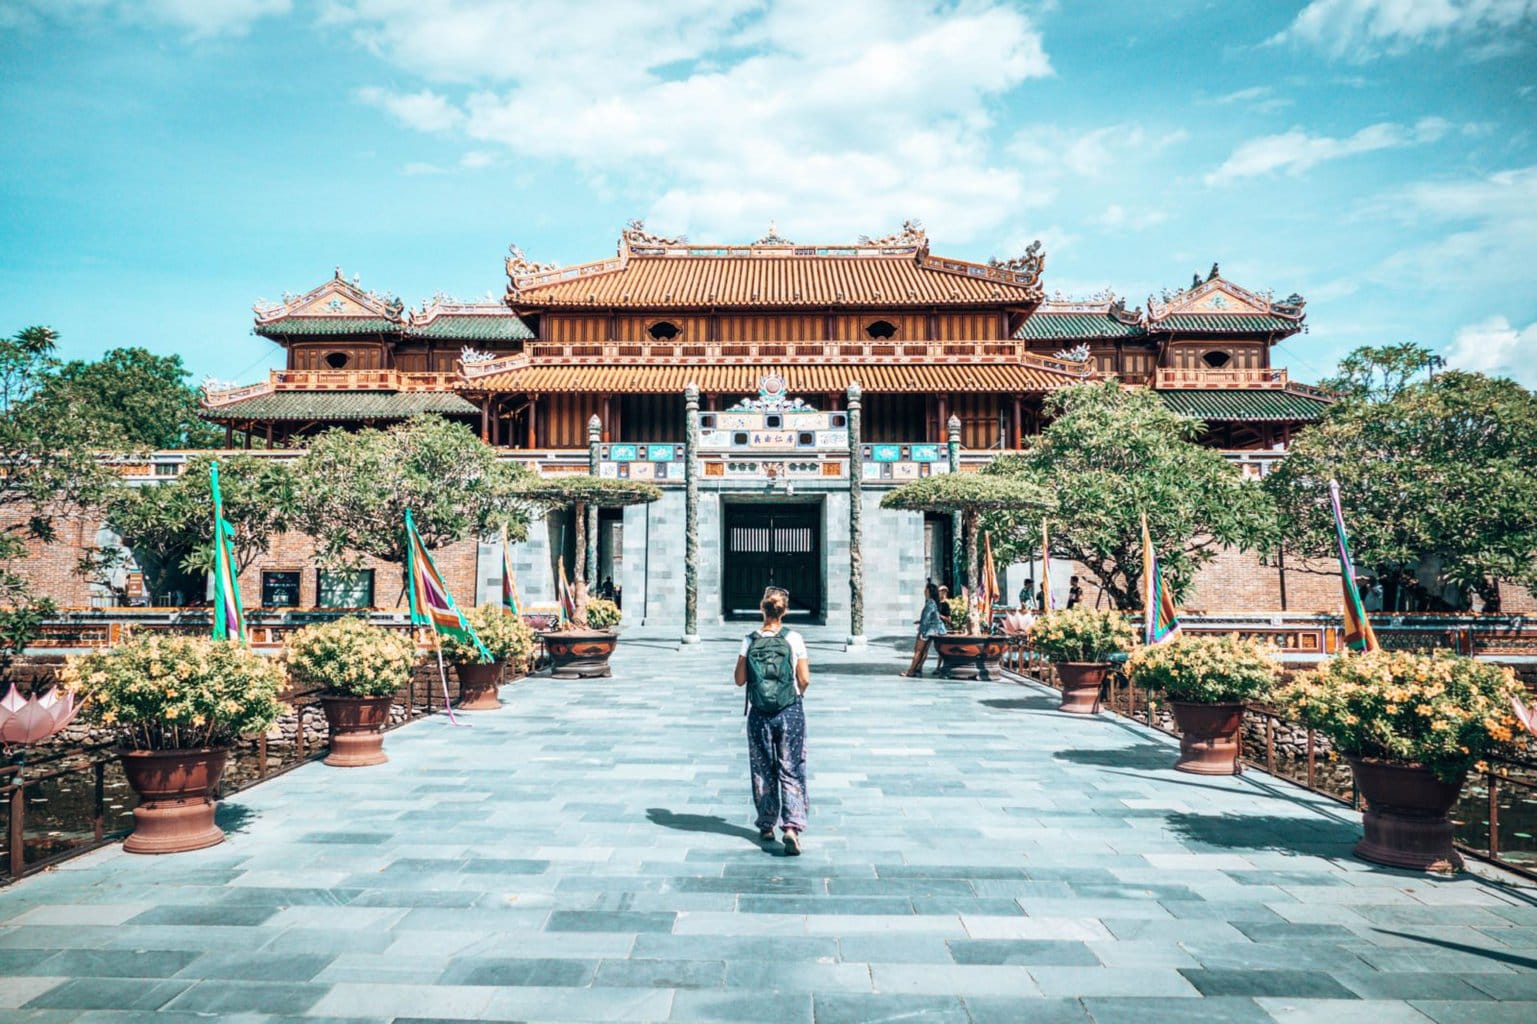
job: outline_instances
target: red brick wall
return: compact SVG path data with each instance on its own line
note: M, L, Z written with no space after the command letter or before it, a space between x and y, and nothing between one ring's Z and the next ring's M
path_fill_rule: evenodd
M314 543L301 533L287 533L274 538L269 555L257 559L241 573L242 600L247 608L259 607L261 597L262 571L299 571L301 575L300 607L313 607L317 599L318 581L314 559ZM456 600L465 606L473 605L476 592L476 566L478 542L472 538L433 552L434 562ZM359 567L374 569L374 600L377 607L394 608L399 598L403 609L401 566L365 557Z
M1340 597L1339 575L1335 563L1326 561L1312 562L1292 556L1286 558L1285 569L1286 604L1283 610L1281 598L1281 571L1274 563L1262 564L1258 553L1226 548L1201 570L1180 607L1192 613L1215 614L1278 612L1338 612ZM1075 570L1084 589L1085 603L1093 607L1099 599L1099 590L1079 565ZM1101 606L1110 607L1110 599L1106 597ZM1060 582L1053 589L1062 593Z
M91 589L86 580L75 572L75 567L84 552L95 547L98 526L95 517L80 516L66 518L55 523L57 538L51 542L28 541L29 557L17 568L30 579L37 594L51 597L63 607L86 607L90 605ZM20 517L10 516L7 525L20 521Z

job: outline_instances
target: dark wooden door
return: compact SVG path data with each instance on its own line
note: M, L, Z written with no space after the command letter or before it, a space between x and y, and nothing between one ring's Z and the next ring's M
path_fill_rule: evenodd
M790 593L790 616L803 619L821 619L821 506L812 504L776 505L727 504L723 590L724 612L728 617L756 618L765 587L772 585L783 587Z

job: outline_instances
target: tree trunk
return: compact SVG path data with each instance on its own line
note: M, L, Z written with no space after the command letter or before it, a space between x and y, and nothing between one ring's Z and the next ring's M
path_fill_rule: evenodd
M586 503L577 501L574 506L572 527L575 534L574 547L574 563L573 582L581 582L587 580L586 549Z
M975 511L964 512L965 550L965 560L967 575L967 583L975 590L980 586L979 565L979 550L980 514Z

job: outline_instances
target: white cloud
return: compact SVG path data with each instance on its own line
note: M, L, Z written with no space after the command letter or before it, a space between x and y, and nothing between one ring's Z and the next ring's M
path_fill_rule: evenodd
M1452 126L1444 118L1426 117L1410 128L1386 122L1368 126L1345 138L1310 135L1298 127L1282 133L1249 140L1239 145L1217 169L1204 177L1207 185L1220 185L1242 178L1282 172L1297 176L1322 163L1369 152L1435 142L1444 137Z
M1132 211L1117 203L1111 203L1094 219L1097 224L1112 231L1136 231L1145 230L1169 221L1169 214L1162 210L1156 209Z
M1292 105L1294 101L1288 98L1276 96L1271 86L1255 86L1238 90L1212 98L1208 102L1218 105L1241 105L1262 113L1270 113Z
M1497 315L1460 328L1445 355L1449 365L1464 370L1510 377L1529 387L1537 387L1537 321L1518 330L1506 317Z
M72 23L87 17L108 17L124 23L162 25L183 31L192 40L221 36L241 36L247 34L254 23L264 18L288 14L292 9L292 0L8 0L0 9L0 27L25 27L44 20Z
M1417 46L1441 47L1459 41L1470 43L1472 56L1491 56L1531 47L1531 38L1520 39L1522 33L1533 28L1537 17L1537 0L1311 0L1287 29L1272 38L1270 43L1293 42L1316 48L1335 58L1364 62L1384 55L1399 55Z
M1483 287L1514 287L1529 291L1531 266L1537 265L1537 165L1492 172L1481 177L1426 181L1389 193L1377 202L1378 211L1420 231L1440 225L1444 231L1426 244L1404 250L1385 261L1379 272L1380 279L1401 287L1406 281L1419 287L1444 288L1448 279L1476 281Z
M459 166L468 169L478 169L490 166L496 161L495 155L485 151L473 150L465 153L460 159Z
M373 88L358 95L414 128L457 133L483 148L499 143L528 159L573 163L592 185L650 205L643 212L655 229L723 239L760 233L773 218L787 237L832 240L888 230L908 216L943 225L949 241L969 240L997 230L997 210L1025 206L1032 194L1021 171L993 152L991 105L1024 82L1052 73L1038 33L1025 15L1002 1L841 4L794 0L764 8L747 0L686 0L665 4L592 3L577 17L554 2L496 5L458 0L345 0L330 7L326 17L392 63L435 84L415 94Z
M1020 130L1009 146L1009 152L1016 159L1030 166L1036 177L1044 173L1054 180L1064 177L1102 179L1125 169L1129 162L1147 159L1188 139L1188 133L1181 128L1161 133L1151 132L1138 125L1118 124L1084 130L1070 130L1054 125L1033 125Z
M440 175L448 173L447 169L435 164L427 162L408 162L402 168L402 173L408 176L419 176Z
M356 98L369 105L383 109L409 127L421 132L446 132L461 126L465 120L465 115L442 95L425 89L415 93L397 93L377 87L365 87L355 91Z

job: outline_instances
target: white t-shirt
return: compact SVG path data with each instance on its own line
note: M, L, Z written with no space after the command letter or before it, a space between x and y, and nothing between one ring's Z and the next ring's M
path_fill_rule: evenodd
M779 632L783 635L790 647L794 659L797 665L803 661L810 661L804 639L797 631L782 627ZM769 636L774 634L759 629L749 636L744 638L739 649L739 657L745 658L749 652L752 636Z

